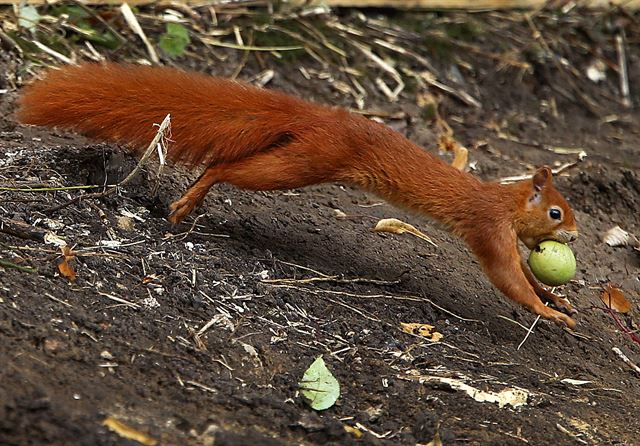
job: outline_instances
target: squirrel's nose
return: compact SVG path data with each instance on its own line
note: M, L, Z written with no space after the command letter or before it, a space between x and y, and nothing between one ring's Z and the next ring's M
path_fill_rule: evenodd
M556 231L555 237L552 239L563 243L569 243L575 241L578 237L578 231L576 230L561 230L557 232Z
M568 231L566 232L568 236L569 242L571 242L575 241L578 237L578 231Z

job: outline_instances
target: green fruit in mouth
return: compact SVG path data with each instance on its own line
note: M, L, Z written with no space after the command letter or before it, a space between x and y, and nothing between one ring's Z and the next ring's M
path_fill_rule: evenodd
M566 284L575 276L576 268L576 261L573 253L571 249L568 245L554 241L547 240L542 242L531 251L528 260L529 267L538 280L547 285L552 286L557 286Z

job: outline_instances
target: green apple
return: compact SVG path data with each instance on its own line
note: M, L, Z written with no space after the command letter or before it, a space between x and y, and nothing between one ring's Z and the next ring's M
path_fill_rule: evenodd
M559 286L567 283L574 277L576 270L576 261L573 253L568 245L554 241L549 240L542 242L530 252L528 263L534 275L543 283L550 286Z

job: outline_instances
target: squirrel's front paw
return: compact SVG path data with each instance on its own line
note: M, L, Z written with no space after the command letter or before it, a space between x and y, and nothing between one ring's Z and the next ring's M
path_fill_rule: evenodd
M574 329L576 325L575 320L565 314L547 307L544 307L547 309L539 314L546 319L550 320L561 326L571 328L569 329Z
M578 313L578 312L569 302L566 298L562 298L557 296L556 295L557 299L553 301L553 302L556 307L557 308L565 313L570 315L574 315Z
M540 298L544 301L552 304L559 310L567 314L572 315L576 314L578 311L569 303L568 299L564 298L542 288L537 293Z

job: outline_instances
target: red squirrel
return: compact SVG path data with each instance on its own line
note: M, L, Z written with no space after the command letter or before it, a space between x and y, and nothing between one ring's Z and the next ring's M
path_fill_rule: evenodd
M146 147L155 134L157 124L170 112L172 120L172 140L168 154L169 160L205 170L181 198L171 204L170 222L179 223L197 207L215 183L229 183L239 188L257 191L299 188L320 183L336 182L358 187L381 197L394 205L416 211L442 223L468 244L491 282L508 297L540 316L573 329L575 321L567 315L575 312L568 301L548 291L539 285L523 260L517 242L518 238L530 249L547 239L567 243L577 238L576 222L571 208L552 183L552 171L547 167L539 168L530 180L507 185L482 181L445 163L386 126L340 108L315 104L280 92L259 88L240 82L167 68L111 64L87 64L49 71L45 77L26 88L19 101L18 118L22 123L71 129L91 137L125 143L138 153ZM544 305L541 299L554 305L564 313Z

